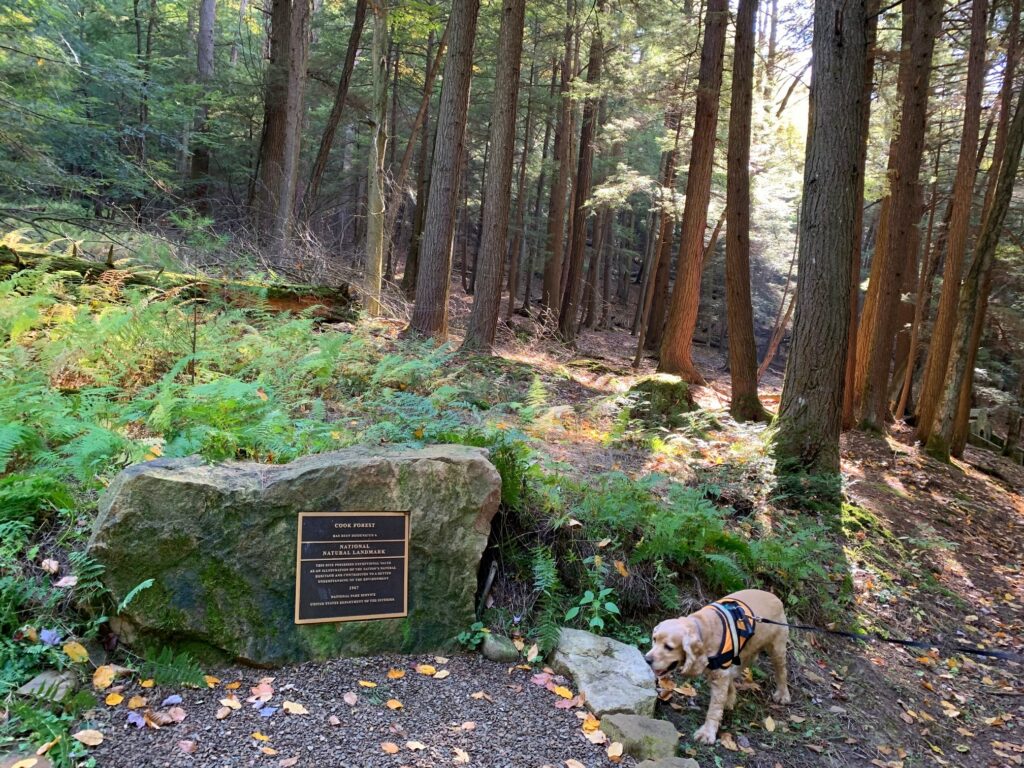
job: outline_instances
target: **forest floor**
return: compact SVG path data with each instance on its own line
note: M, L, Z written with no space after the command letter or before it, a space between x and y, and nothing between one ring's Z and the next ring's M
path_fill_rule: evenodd
M766 426L737 424L727 413L729 382L721 352L697 344L694 355L709 384L693 391L699 407L687 428L655 434L633 427L621 397L654 366L630 367L636 340L624 329L582 333L574 349L558 343L522 316L500 331L495 358L439 357L426 365L427 348L399 341L402 319L336 326L247 319L213 315L200 326L224 362L217 376L244 375L229 363L242 348L266 351L246 369L255 416L307 396L290 370L319 348L327 381L340 364L352 382L334 388L326 413L352 416L352 440L423 438L426 403L457 377L462 388L434 418L521 431L555 485L593 484L615 472L639 482L656 475L687 485L743 536L835 531L825 578L835 581L816 591L794 576L803 593L779 596L799 605L799 619L908 638L1022 651L1024 629L1024 469L988 452L968 448L964 460L943 466L914 447L910 430L896 428L888 438L849 432L843 439L844 508L798 517L774 496ZM452 654L448 659L408 657L342 660L270 671L239 668L211 669L211 689L142 685L139 679L105 690L121 698L89 709L77 721L102 730L103 742L89 751L98 766L399 766L472 765L481 768L611 766L604 750L585 739L578 708L561 708L559 697L530 680L535 669L492 664L474 655ZM793 631L790 652L791 705L772 704L770 674L755 667L713 747L698 747L691 739L707 708L707 688L700 680L663 689L660 713L682 733L681 750L703 766L754 768L870 765L893 768L933 765L994 768L1024 764L1024 672L1022 664ZM161 375L137 362L176 358L179 335L160 336L181 310L168 300L126 308L136 320L125 367L114 354L81 369L131 392L137 377ZM367 410L394 391L378 383L414 363L421 379L402 395L415 404L411 414ZM536 588L521 576L498 579L490 597L510 618ZM681 614L717 597L698 570L681 568ZM86 347L118 343L117 327L94 325L85 313L67 314ZM143 718L129 706L134 695L183 719L175 727L136 727ZM661 608L637 611L635 601L629 640L641 644L648 625L673 613ZM255 441L263 432L241 421L235 428L252 456L273 449ZM769 409L777 407L782 379L771 370L762 382L762 400ZM629 528L611 548L629 562L643 532ZM18 342L36 351L35 366L50 359L45 335L30 335ZM453 297L453 326L458 329L469 305L458 289ZM132 425L153 440L156 432L139 421L131 395L124 395ZM520 409L540 381L544 402L524 418ZM267 687L274 691L263 712L244 701ZM20 563L32 579L51 579L34 565ZM416 671L424 663L449 674L437 678ZM806 604L812 595L825 595L837 605ZM52 380L64 387L68 373L56 368ZM284 700L300 705L304 713L288 714ZM616 585L624 591L632 579L626 572ZM604 534L583 531L578 538L597 540ZM207 410L190 416L204 426ZM615 504L614 494L591 500ZM0 768L18 763L0 756Z
M684 751L704 765L783 766L1007 766L1024 764L1024 671L1021 664L879 643L864 644L795 630L791 635L791 686L796 693L789 707L770 702L771 680L755 672L713 748L697 747L688 739L707 709L706 691L693 698L677 692L661 704L663 713L683 734ZM897 638L924 639L1022 652L1024 642L1024 468L990 452L968 447L964 459L947 466L928 457L913 444L913 430L898 427L887 439L853 431L843 436L842 465L847 503L843 513L845 567L852 577L854 627ZM770 501L762 464L765 427L736 424L727 414L729 383L722 354L697 346L695 357L709 384L696 392L696 400L721 424L683 458L612 452L598 438L609 426L592 423L593 416L564 419L561 428L544 434L548 450L585 472L625 466L636 472L656 471L721 486L721 494L736 510L751 509L753 514L783 514ZM636 339L621 331L583 334L571 359L562 352L530 353L540 361L557 359L568 376L555 400L576 402L576 413L588 413L587 399L625 391L637 377L651 371L649 359L639 372L630 367ZM770 372L762 383L762 402L773 411L779 399L782 378ZM511 359L523 359L517 344L502 350Z

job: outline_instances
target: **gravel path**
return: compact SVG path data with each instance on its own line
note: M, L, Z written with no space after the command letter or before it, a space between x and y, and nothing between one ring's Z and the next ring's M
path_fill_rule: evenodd
M583 735L578 709L556 709L559 696L531 682L532 670L514 669L473 656L456 656L451 658L386 656L315 663L269 671L235 667L214 672L220 681L212 690L143 688L134 680L119 691L124 700L114 706L103 706L83 725L103 732L104 742L90 751L101 768L228 767L259 765L335 768L386 768L466 765L481 768L564 768L568 759L591 768L613 765L602 746L592 745ZM180 707L186 715L182 722L157 729L130 724L128 715L144 713L146 707L128 710L132 696L145 696L152 711ZM246 702L265 676L274 694L264 705ZM235 693L240 706L222 720L216 719L221 700ZM441 674L440 680L416 671L417 664L432 664ZM285 700L302 706L309 714L287 714L283 708ZM388 678L389 669L405 672L399 679ZM384 742L398 747L396 754L385 753ZM182 701L161 706L167 697L180 696ZM623 757L617 766L634 766L632 759ZM378 684L374 688L360 686L359 681ZM253 738L255 732L268 739Z

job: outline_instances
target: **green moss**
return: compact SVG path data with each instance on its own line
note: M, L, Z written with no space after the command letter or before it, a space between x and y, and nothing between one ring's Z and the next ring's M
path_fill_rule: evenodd
M688 384L678 377L667 374L656 374L640 380L628 391L634 402L631 408L631 416L652 427L666 427L672 429L685 425L684 415L697 409Z

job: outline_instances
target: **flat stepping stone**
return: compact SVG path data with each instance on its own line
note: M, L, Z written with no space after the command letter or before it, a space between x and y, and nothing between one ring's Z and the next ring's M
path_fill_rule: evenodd
M601 728L611 741L622 743L624 752L640 760L655 761L667 760L675 757L679 738L679 734L670 722L636 715L613 714L601 718Z
M597 717L618 713L653 716L657 700L656 679L639 650L632 646L584 631L566 628L561 630L559 642L552 659L552 667L559 673L571 678L577 689L585 694L587 704Z
M17 689L17 693L23 696L59 702L63 700L66 696L77 688L77 680L74 674L68 671L60 672L53 670L47 670L37 675Z
M695 759L689 758L672 757L658 760L645 760L638 764L637 768L701 768Z

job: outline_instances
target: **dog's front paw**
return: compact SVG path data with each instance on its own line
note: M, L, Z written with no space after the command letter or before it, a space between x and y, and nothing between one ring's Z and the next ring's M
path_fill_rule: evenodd
M772 700L777 703L785 705L791 703L791 696L788 689L776 689L772 695Z
M717 724L711 723L706 723L695 732L693 738L698 743L708 745L712 745L715 743L717 734Z

